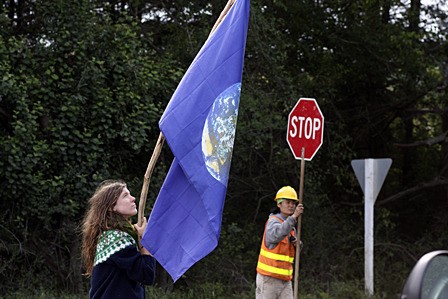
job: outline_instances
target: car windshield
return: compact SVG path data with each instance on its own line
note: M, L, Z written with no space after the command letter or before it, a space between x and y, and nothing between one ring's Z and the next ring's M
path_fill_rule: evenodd
M440 255L433 258L427 268L423 279L421 293L421 299L441 299L448 298L448 255Z

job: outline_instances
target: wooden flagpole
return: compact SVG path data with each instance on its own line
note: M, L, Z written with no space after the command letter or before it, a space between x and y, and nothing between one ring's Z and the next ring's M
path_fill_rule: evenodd
M143 221L144 213L146 202L149 185L151 176L155 166L155 164L159 156L165 140L164 136L162 132L160 132L159 136L149 163L146 170L144 177L144 181L142 189L139 203L138 216L138 225L141 226Z
M155 164L160 154L165 138L162 132L160 132L159 137L157 141L152 155L146 171L144 177L143 187L142 187L139 204L138 213L138 225L141 226L143 220L148 190L151 176L155 166ZM216 29L230 9L236 0L229 0L214 25L209 35L209 38Z
M215 30L221 22L230 9L232 7L236 0L229 0L214 25L209 35L210 38L210 36Z

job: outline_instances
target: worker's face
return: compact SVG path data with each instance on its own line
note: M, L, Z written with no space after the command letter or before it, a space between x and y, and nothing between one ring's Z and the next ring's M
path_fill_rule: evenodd
M115 212L120 214L127 218L133 216L137 214L137 210L135 201L135 197L132 196L127 188L125 187L119 197L113 209Z
M293 214L295 209L298 202L299 201L289 200L291 199L287 199L276 205L279 207L281 213L286 216L289 216Z

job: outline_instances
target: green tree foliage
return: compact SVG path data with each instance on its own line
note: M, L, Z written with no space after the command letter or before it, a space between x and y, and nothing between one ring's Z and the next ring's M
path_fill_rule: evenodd
M138 24L124 14L115 21L100 8L95 10L90 1L43 1L34 3L35 15L33 22L12 28L27 34L8 34L7 20L3 19L3 33L0 40L2 83L1 81L2 141L0 147L0 186L3 196L1 207L3 223L1 250L9 260L0 273L5 287L12 287L17 281L12 272L27 273L29 269L42 269L43 274L56 276L54 282L75 289L80 282L79 247L77 227L84 212L86 200L99 181L109 178L124 178L132 184L137 176L143 176L152 145L158 135L157 121L178 76L178 70L170 60L158 57L156 52L147 47L145 40L140 38ZM31 281L30 287L39 281Z
M352 159L392 157L393 164L376 204L375 217L375 287L379 298L395 298L416 259L427 251L446 247L448 166L447 43L447 12L445 0L426 7L418 1L388 1L332 0L316 1L252 0L241 100L235 144L220 241L217 249L198 263L173 286L163 271L159 272L159 282L167 292L191 294L192 290L232 296L253 293L256 263L263 230L276 190L283 185L299 186L300 163L293 158L285 139L288 113L300 97L315 97L325 117L324 144L312 161L306 163L304 193L305 213L302 222L303 251L301 255L300 293L307 298L354 298L362 293L363 263L363 213L362 194L350 165ZM226 1L144 1L61 1L20 0L2 2L0 10L0 187L2 191L0 235L0 276L4 293L25 285L76 291L88 282L81 277L77 226L84 212L85 202L99 181L113 177L127 180L133 193L137 193L158 133L157 122L179 80L204 42ZM173 156L165 145L151 183L148 206L152 204Z

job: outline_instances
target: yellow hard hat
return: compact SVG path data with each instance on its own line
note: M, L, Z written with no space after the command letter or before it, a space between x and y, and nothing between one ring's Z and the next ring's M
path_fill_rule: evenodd
M276 201L279 199L289 199L293 200L298 201L298 199L296 191L292 187L288 186L283 186L285 187L280 188L277 193L274 200Z

